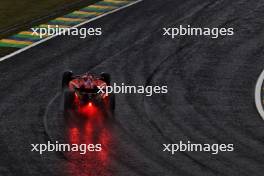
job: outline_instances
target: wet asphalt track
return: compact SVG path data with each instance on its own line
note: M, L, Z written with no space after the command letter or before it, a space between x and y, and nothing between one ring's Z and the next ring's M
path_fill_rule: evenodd
M183 1L166 0L162 1L154 0L145 0L144 2L98 20L85 26L103 27L103 37L93 37L81 40L75 37L58 37L5 61L0 64L0 142L0 175L6 176L17 175L21 176L52 175L93 175L134 176L138 175L151 176L190 176L194 175L205 176L217 175L226 176L262 176L264 171L264 140L264 123L257 113L254 103L254 87L258 76L262 70L264 65L263 52L264 2L259 0L252 2L241 0L235 2L199 0ZM43 118L47 106L59 91L61 73L67 69L71 69L75 72L80 73L91 71L99 72L103 71L111 73L114 81L120 83L144 85L167 84L170 92L166 95L155 95L151 97L146 97L139 95L116 95L116 113L113 119L102 123L97 134L103 131L108 136L105 145L107 149L102 163L102 157L93 155L89 158L82 159L71 156L66 157L58 153L45 153L41 156L36 153L30 152L30 143L46 143L48 139L44 129ZM190 24L194 26L209 27L226 26L235 28L235 36L216 39L210 39L199 37L184 37L173 40L163 37L161 28L181 24ZM179 140L190 140L196 143L234 143L236 152L211 155L207 153L178 153L173 156L162 152L162 143L178 143ZM54 138L59 138L63 120L54 115L50 118L55 122L48 125ZM52 107L55 112L57 106L53 103Z

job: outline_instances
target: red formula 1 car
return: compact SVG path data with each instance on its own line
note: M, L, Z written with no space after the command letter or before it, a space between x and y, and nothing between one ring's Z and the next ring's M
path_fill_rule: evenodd
M64 109L65 111L70 110L78 110L83 107L86 106L94 106L101 109L101 110L113 112L115 107L115 99L114 94L107 94L105 91L106 86L110 86L110 75L106 73L103 73L99 75L91 74L92 73L87 73L80 75L73 75L72 71L67 71L63 73L62 84L62 88L64 96Z

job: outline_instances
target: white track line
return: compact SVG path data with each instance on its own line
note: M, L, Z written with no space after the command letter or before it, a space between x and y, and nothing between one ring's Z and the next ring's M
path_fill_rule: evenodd
M57 35L52 35L54 36L50 36L40 41L34 43L24 48L18 50L12 53L1 58L0 57L0 62L10 58L27 50L35 46L40 44L53 38L59 36ZM70 28L76 28L93 21L103 17L105 16L113 13L128 7L140 2L144 0L138 0L134 2L131 2L131 3L116 9L106 13L103 13L103 14L96 17L83 22L79 24L72 27Z
M264 78L264 70L263 70L258 79L255 89L255 102L257 109L263 120L264 120L264 111L262 103L262 99L261 95L263 82Z

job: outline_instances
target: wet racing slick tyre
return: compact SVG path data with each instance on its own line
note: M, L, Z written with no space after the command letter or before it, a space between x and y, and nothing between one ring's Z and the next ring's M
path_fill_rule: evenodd
M100 76L101 76L103 81L106 82L107 86L109 86L111 81L111 77L110 74L106 73L101 73Z
M64 93L64 111L71 110L73 109L74 103L74 92L67 90L65 90Z
M63 73L62 82L62 89L65 89L68 85L70 81L71 81L73 76L73 72L71 71L67 71Z
M115 109L115 94L110 94L109 97L109 109L112 114L114 113Z

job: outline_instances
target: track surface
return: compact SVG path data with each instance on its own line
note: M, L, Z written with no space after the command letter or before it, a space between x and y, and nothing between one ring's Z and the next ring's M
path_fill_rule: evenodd
M170 176L181 175L209 175L234 176L251 175L257 176L263 175L264 169L264 140L264 123L258 114L254 105L254 87L258 76L262 70L264 65L263 52L264 2L259 0L252 2L242 0L234 1L220 1L198 0L182 1L166 0L162 1L154 0L146 0L141 3L114 14L105 17L85 26L102 27L104 35L96 38L79 39L75 37L58 37L5 61L0 64L0 128L0 176L23 175L124 175L128 176L143 175L147 176L162 175ZM43 121L46 107L59 90L61 74L66 68L78 73L89 71L102 72L111 72L114 82L143 85L168 84L169 90L168 95L155 95L151 97L144 97L140 95L117 95L115 119L109 122L104 128L112 135L109 147L107 166L100 166L96 159L94 167L90 167L82 163L73 163L57 153L51 152L40 155L31 151L30 143L47 143ZM199 37L184 37L174 40L162 37L162 28L181 24L191 24L195 26L207 27L226 26L235 28L235 36L216 39L210 39ZM190 140L196 143L234 143L236 152L211 155L207 153L178 153L173 156L162 152L162 143L176 143L180 140Z

